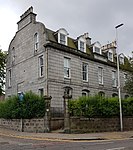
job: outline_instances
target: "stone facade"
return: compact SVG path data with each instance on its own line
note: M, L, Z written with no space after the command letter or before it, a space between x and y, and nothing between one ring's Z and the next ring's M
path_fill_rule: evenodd
M100 54L93 53L93 48L94 44L92 44L88 41L89 37L86 37L86 52L82 52L77 46L77 41L81 38L77 38L77 40L72 39L68 36L68 45L59 43L57 36L58 31L54 32L46 28L44 24L36 21L36 14L34 14L32 6L22 15L18 24L18 30L16 33L9 46L6 72L7 70L6 81L6 97L10 96L19 92L25 92L31 90L36 93L43 92L44 95L52 96L51 106L58 108L63 108L63 102L64 88L69 86L72 90L72 97L73 99L77 98L82 95L83 90L87 91L91 96L100 92L104 92L106 96L110 96L110 97L114 94L118 94L117 86L113 87L112 84L112 70L117 72L116 63L116 58L114 58L114 62L109 62L107 58L106 53ZM70 77L65 79L64 75L64 58L70 58ZM125 97L126 94L123 89L124 83L124 74L129 72L126 71L120 70L120 74L121 88L122 97ZM86 63L88 68L87 76L88 80L87 81L83 81L82 63ZM101 67L103 70L103 84L99 84L98 77L98 67ZM42 65L43 73L40 78L40 66L38 65ZM39 57L43 57L43 64L40 64ZM36 34L39 36L35 39ZM113 48L116 49L115 45Z

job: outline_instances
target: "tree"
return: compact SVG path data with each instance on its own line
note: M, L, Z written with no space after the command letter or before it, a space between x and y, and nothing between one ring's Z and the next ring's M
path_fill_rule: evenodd
M6 70L5 71L6 65L6 59L7 53L2 51L1 49L0 51L0 95L2 95L4 91L5 80Z
M128 59L126 59L125 64L124 64L126 69L130 72L128 76L128 78L125 84L124 88L128 94L131 94L129 95L133 96L133 52L132 50L131 56L128 57Z
M131 73L131 75L127 80L125 84L124 88L128 94L131 94L129 95L133 96L133 73Z

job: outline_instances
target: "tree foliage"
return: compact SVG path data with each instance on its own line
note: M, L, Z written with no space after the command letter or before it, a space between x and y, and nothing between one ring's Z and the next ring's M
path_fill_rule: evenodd
M128 94L131 94L129 95L133 96L133 50L131 55L132 56L130 56L127 58L125 58L125 64L124 62L123 67L121 64L121 68L126 70L130 72L128 75L128 78L125 84L124 88Z
M133 71L128 78L125 84L124 88L126 91L126 92L132 96L133 96Z
M3 53L0 49L0 94L1 96L4 90L3 89L3 88L5 84L5 77L6 71L5 73L6 61L6 57L7 55L4 51Z

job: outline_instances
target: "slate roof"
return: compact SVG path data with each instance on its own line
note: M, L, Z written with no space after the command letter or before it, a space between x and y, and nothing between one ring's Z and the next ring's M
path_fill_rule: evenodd
M78 46L77 41L77 39L73 39L70 37L68 37L68 44L67 46L63 45L64 46L63 50L66 51L68 51L77 55L80 55L86 58L90 59L94 61L96 61L110 65L114 67L116 67L116 58L114 55L114 62L112 62L108 60L107 51L106 52L102 51L102 54L94 53L93 52L93 47L94 43L90 45L86 45L86 53L82 52L79 50L78 49L77 44ZM55 32L47 28L46 27L47 39L47 40L51 42L51 44L48 44L48 45L59 48L60 49L62 49L62 44L58 43L58 41L57 32ZM106 58L107 60L107 62L103 62L100 60L96 60L94 57L94 55L96 55L100 57ZM124 68L126 67L120 67L125 70L131 70L129 69L125 69L128 67Z
M57 36L54 34L57 33L47 28L46 29L48 41L55 42L57 43L58 41ZM77 45L76 40L69 37L68 38L68 45L67 46L74 49L78 49ZM86 46L86 52L87 54L91 54L91 50L87 44Z

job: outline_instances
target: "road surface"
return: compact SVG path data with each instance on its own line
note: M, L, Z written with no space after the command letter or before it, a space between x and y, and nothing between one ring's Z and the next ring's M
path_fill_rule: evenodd
M60 141L62 140L58 141L41 139L32 139L17 137L12 137L4 135L0 135L0 150L133 150L133 139L129 139L112 141L91 141Z

